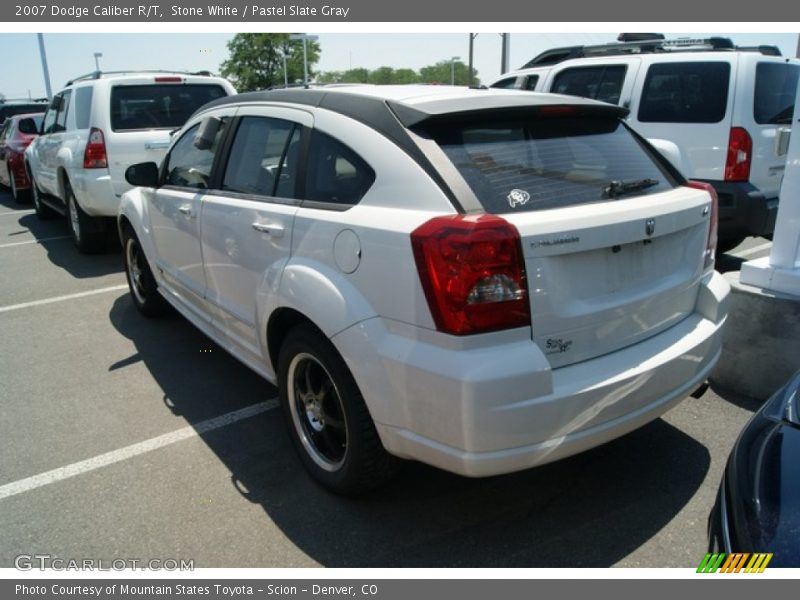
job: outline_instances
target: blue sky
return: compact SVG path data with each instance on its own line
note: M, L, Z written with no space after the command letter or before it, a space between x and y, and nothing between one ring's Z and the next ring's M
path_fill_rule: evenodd
M44 37L53 91L57 91L69 79L94 70L94 52L101 52L100 66L104 70L141 69L209 70L218 73L220 64L227 56L226 42L232 37L233 33L46 33ZM317 67L322 70L345 70L352 66L372 69L382 66L419 68L458 55L466 64L468 57L468 33L319 33L319 39L322 49L321 60ZM32 33L0 33L0 92L9 97L43 96L45 91L36 35ZM510 67L515 68L543 50L553 47L585 43L602 43L615 40L616 34L610 33L512 33ZM500 76L500 35L484 32L475 39L475 64L482 82L488 83ZM772 44L779 46L785 56L796 56L799 36L795 33L715 34L733 38L738 45ZM708 36L713 34L689 32L669 34L668 37L688 36Z

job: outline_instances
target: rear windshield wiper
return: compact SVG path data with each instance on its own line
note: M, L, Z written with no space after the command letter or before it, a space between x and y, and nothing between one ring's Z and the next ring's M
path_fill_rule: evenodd
M648 178L637 180L615 180L608 183L603 189L603 198L615 198L630 192L636 191L648 188L660 184L659 180Z

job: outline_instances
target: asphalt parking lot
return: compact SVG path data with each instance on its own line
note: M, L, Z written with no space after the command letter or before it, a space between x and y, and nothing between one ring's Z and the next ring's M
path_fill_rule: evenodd
M706 550L706 522L729 449L757 402L713 389L698 399L689 398L657 421L615 442L560 462L509 476L471 481L410 462L390 485L361 500L348 500L329 494L308 479L286 436L274 388L225 353L179 316L150 321L139 316L128 298L119 247L95 256L81 256L73 247L62 220L39 222L29 205L16 205L7 191L0 191L0 357L0 532L0 567L13 567L17 555L46 554L68 560L194 560L194 567L697 567ZM751 238L717 264L721 270L736 269L741 261L768 254L769 242Z

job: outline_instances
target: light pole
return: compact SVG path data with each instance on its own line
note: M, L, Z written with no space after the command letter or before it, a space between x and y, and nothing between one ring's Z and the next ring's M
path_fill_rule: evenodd
M98 72L100 71L99 60L103 55L103 54L99 52L95 52L94 54L94 58L96 66L96 71Z
M451 58L451 86L455 86L455 62L456 60L460 60L460 56L455 56Z
M288 89L288 82L287 59L287 49L285 46L282 50L283 67L284 75L284 87Z
M52 99L51 85L43 36L42 32L37 34L43 74L46 91L46 93L48 100Z
M290 34L290 40L303 40L303 53L304 71L303 86L306 87L308 86L308 71L307 48L307 41L309 40L314 41L318 40L318 36L314 35L308 35L304 33L299 34Z
M469 33L469 59L468 70L468 85L471 86L473 85L473 61L474 43L474 39L480 34L476 33Z

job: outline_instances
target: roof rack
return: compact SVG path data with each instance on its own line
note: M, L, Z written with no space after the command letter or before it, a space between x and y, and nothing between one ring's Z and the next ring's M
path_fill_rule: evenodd
M115 71L95 71L73 78L64 85L69 86L78 81L91 80L96 80L109 75L143 74L174 74L194 76L203 76L210 77L214 75L209 71L203 70L192 72L172 70L119 70Z
M680 52L715 51L734 51L757 52L772 56L781 56L780 50L775 46L735 46L731 39L722 37L698 38L680 38L672 40L666 40L662 34L620 34L619 39L623 41L599 45L573 46L551 49L541 53L525 64L522 68L556 64L568 59L599 56L612 56Z

